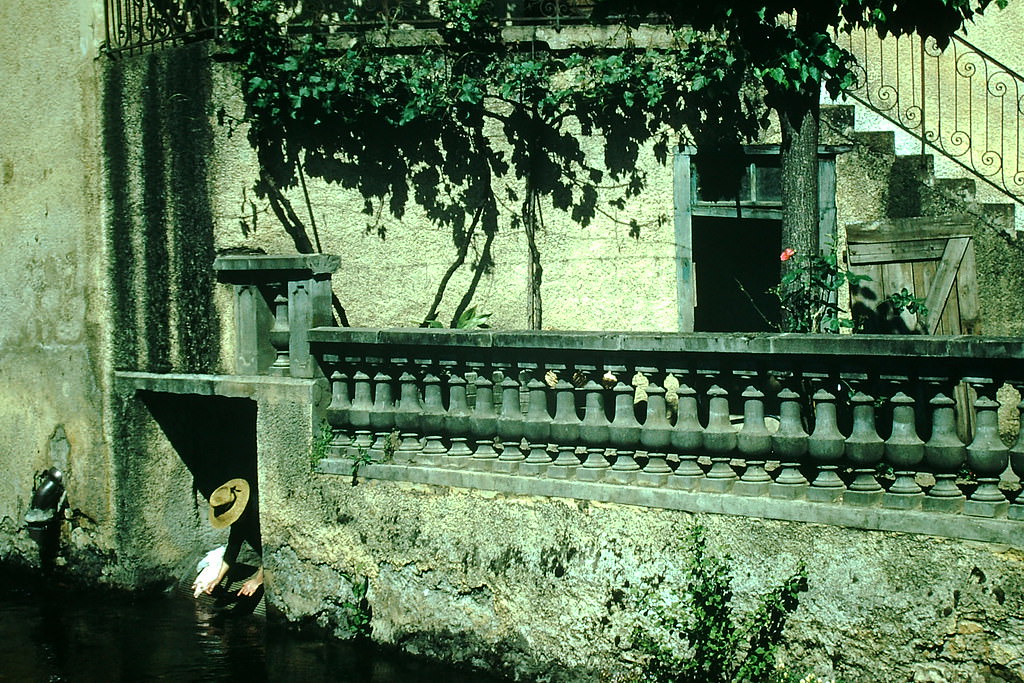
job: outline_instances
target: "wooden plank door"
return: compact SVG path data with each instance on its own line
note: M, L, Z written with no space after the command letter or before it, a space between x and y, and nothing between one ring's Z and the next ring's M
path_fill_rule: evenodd
M977 298L977 281L974 243L966 221L955 218L913 218L848 226L848 258L850 271L873 278L851 289L851 303L855 318L862 317L863 331L879 333L906 333L952 335L982 333ZM957 430L962 440L969 441L974 429L973 390L962 382L954 388L953 397L956 402ZM918 316L905 311L898 315L885 300L891 295L900 293L904 290L926 299L927 316Z
M977 300L977 281L973 239L966 221L955 218L916 218L848 226L848 259L851 272L872 277L851 290L851 299L855 319L859 318L864 332L934 334L979 334L981 325ZM899 295L904 290L926 300L927 316L918 316L905 311L898 315L887 300L891 295Z

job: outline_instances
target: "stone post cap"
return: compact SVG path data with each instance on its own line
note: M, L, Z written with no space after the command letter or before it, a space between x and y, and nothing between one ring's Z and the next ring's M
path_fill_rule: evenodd
M243 273L278 272L300 272L315 275L333 274L340 266L340 256L325 254L266 255L262 254L232 254L218 256L213 263L214 270L225 275L232 274L234 280Z

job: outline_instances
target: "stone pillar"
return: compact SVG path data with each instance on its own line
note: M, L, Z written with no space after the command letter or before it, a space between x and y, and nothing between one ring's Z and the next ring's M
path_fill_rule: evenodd
M824 389L820 389L812 396L815 403L815 421L814 428L808 439L808 453L818 470L818 474L807 491L807 499L822 502L834 502L841 497L846 487L837 474L838 464L844 453L845 439L838 428L836 410L836 395Z
M582 388L586 395L584 418L580 426L580 439L587 449L587 457L577 475L578 479L586 481L597 481L603 478L605 471L611 466L604 454L610 439L609 421L606 414L604 388L592 379Z
M880 502L883 491L875 476L877 466L884 454L885 444L877 432L876 423L875 400L873 396L862 391L857 391L850 400L853 407L853 423L850 435L847 439L845 448L847 459L854 468L854 479L843 498L845 503L861 506L872 506Z
M778 395L780 403L780 423L778 431L771 438L773 454L780 462L780 470L774 481L769 487L769 494L774 497L787 498L802 498L809 484L800 470L801 462L807 452L808 435L804 429L801 414L800 394L785 385Z
M742 395L744 399L744 415L743 424L737 435L737 446L739 453L745 460L745 467L743 475L733 486L732 492L743 495L758 496L767 494L771 479L765 470L766 460L771 451L771 437L765 423L764 394L754 383L756 376L754 372L741 373L747 379L747 386Z
M708 423L703 434L703 449L711 456L712 466L702 484L702 491L728 492L738 477L729 462L735 454L737 443L737 431L731 422L728 401L728 392L722 385L721 377L719 381L708 388L709 404Z
M885 458L895 471L896 479L883 496L883 506L901 509L914 509L920 507L923 492L915 479L917 466L924 458L924 443L917 434L914 404L914 399L900 391L891 400L893 407L891 436L885 443Z
M645 388L648 398L646 416L640 435L640 443L647 450L648 462L638 476L639 483L651 486L664 486L672 472L666 461L667 450L671 443L671 426L668 419L665 395L665 389L652 383Z
M975 435L967 449L967 464L978 480L978 487L964 504L964 513L971 515L985 517L1004 516L1008 510L1008 501L998 486L999 478L1008 466L1009 450L1000 438L998 426L998 412L999 404L994 398L996 390L995 383L987 380L976 380L972 379L968 382L977 390L978 397L975 402L976 420Z
M679 463L668 483L669 487L687 490L699 489L705 477L705 472L698 464L697 460L703 445L703 429L699 421L697 412L698 408L695 389L689 384L681 382L677 391L678 403L676 422L671 433L671 445L679 457ZM670 371L674 375L682 376L682 372Z

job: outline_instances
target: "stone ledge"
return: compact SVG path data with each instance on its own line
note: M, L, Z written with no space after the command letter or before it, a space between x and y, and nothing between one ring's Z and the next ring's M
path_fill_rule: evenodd
M1024 524L1008 519L992 519L945 513L851 506L767 497L754 497L694 492L676 489L656 488L535 476L529 476L395 464L371 463L358 466L359 478L483 490L516 495L565 498L670 509L696 513L709 513L810 523L994 543L1024 549ZM353 460L345 458L321 460L318 471L324 474L352 477Z
M173 373L157 373L126 371L114 371L115 385L119 388L165 393L215 396L256 399L269 393L285 393L294 396L294 400L302 402L317 402L325 390L325 380L319 380L273 376L256 376Z

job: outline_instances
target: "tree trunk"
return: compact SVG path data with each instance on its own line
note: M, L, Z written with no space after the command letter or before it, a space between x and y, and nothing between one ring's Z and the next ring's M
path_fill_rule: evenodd
M793 248L798 254L811 255L819 250L818 163L817 153L819 125L818 92L791 97L787 107L778 110L782 134L781 157L782 191L783 210L781 232L782 248Z

